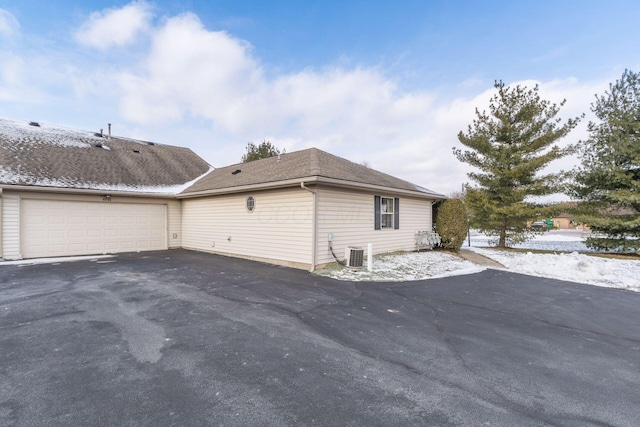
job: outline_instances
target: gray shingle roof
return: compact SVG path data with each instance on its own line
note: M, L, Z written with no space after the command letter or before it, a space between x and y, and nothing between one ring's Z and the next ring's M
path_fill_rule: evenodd
M25 121L0 119L0 184L65 188L176 194L187 185L210 170L210 166L190 149L115 137L110 138L97 136L92 132L75 130L42 124L34 126Z
M312 148L304 150L282 154L280 158L276 156L251 162L238 164L216 169L199 180L182 192L183 196L197 193L266 184L271 183L275 185L279 182L311 177L326 178L338 181L343 184L364 184L409 191L440 198L442 195L411 183L320 150L316 148Z

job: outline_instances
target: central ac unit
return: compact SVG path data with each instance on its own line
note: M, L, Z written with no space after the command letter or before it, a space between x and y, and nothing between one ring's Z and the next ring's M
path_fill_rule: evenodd
M364 248L354 247L345 247L345 262L347 267L363 267L364 252Z

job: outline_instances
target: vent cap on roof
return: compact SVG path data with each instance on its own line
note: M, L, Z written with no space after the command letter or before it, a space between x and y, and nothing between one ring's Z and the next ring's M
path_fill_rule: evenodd
M29 123L30 126L40 127L40 124L38 122L32 121L30 122Z
M231 172L232 175L236 175L242 172L241 171L240 169L239 169L234 170L236 171Z

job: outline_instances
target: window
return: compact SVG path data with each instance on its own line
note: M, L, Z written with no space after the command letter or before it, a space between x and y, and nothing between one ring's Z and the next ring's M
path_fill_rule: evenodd
M394 207L393 202L394 202L393 198L381 197L381 228L393 228Z
M248 211L249 212L253 212L253 211L255 208L255 199L253 196L249 196L246 200L246 207Z
M376 230L387 229L399 229L399 198L384 197L378 196L374 196L374 211L375 215L374 222L374 227Z

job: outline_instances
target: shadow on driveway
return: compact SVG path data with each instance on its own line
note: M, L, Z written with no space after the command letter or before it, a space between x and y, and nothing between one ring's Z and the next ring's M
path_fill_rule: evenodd
M640 418L640 294L490 270L472 275L403 283L346 283L287 268L183 250L121 255L113 259L45 265L0 267L0 426L100 425L107 426L303 425L370 426L380 425L635 426Z

